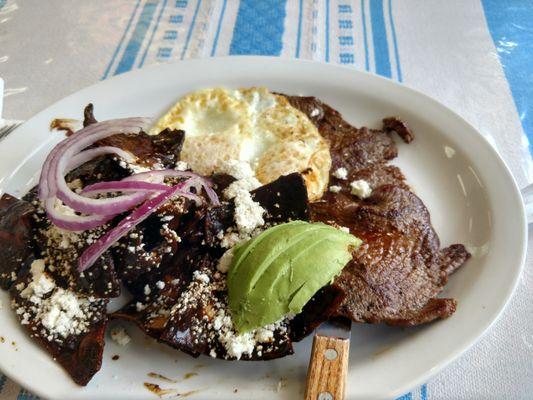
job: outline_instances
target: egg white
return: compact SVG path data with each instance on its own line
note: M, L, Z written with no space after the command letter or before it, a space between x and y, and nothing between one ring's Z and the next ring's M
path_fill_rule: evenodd
M331 160L329 145L306 115L292 106L284 96L271 93L265 88L254 88L234 90L219 88L198 90L183 97L155 124L149 133L156 134L166 128L185 130L185 140L181 156L196 172L206 175L222 171L222 167L227 161L234 160L246 161L250 164L260 182L265 185L281 176L294 172L302 172L306 183L310 200L315 200L321 197L327 187Z

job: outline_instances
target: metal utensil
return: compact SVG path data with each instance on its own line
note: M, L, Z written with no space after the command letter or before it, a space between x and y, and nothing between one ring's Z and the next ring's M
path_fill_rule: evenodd
M351 321L344 319L337 320L323 323L317 330L314 337L310 361L308 369L307 384L304 400L343 400L345 395L346 377L348 367L349 351L351 331Z
M0 141L4 138L17 128L18 126L22 124L22 121L13 121L5 120L3 125L0 128Z

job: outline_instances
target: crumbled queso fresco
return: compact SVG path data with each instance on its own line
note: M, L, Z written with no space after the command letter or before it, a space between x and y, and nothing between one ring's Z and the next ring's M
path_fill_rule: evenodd
M233 249L228 249L222 256L219 260L217 267L218 272L227 273L228 271L230 266L233 259Z
M367 181L363 180L357 180L350 183L351 191L352 194L362 199L366 198L370 196L372 192L372 190L370 186Z
M222 171L231 175L237 180L228 186L224 192L224 197L228 200L233 199L235 206L235 211L234 218L236 226L236 232L232 229L225 233L221 232L219 235L222 247L229 248L242 241L249 239L252 233L265 224L263 217L266 211L262 208L260 204L252 199L250 192L262 185L257 180L251 167L248 162L234 160L230 160L222 167Z
M228 359L240 359L244 357L251 357L255 352L258 356L275 350L275 346L282 345L287 339L287 317L273 324L239 335L234 329L234 325L227 304L227 297L218 298L213 294L227 292L225 275L205 269L194 271L193 280L183 292L170 311L170 315L176 314L187 315L189 310L195 310L210 309L209 314L200 318L196 317L191 318L190 333L191 337L196 341L201 337L205 337L210 349L210 357L222 357ZM216 349L221 346L225 352L219 355ZM274 341L275 334L278 340Z
M333 176L337 178L337 179L346 180L348 177L348 172L346 168L342 167L337 169L333 172Z
M33 217L37 224L41 227L33 239L37 242L46 241L46 246L43 245L42 258L46 260L47 268L52 272L57 272L68 282L71 287L77 287L74 276L71 272L72 267L86 246L93 243L97 240L105 233L108 228L107 224L91 230L80 232L70 231L64 230L52 224L46 219L45 212L41 203L37 201L31 202L36 208L36 212ZM59 201L56 201L55 207L62 210L61 212L74 215L74 211ZM113 288L110 287L104 291L104 294L111 294ZM85 273L90 276L94 273L90 270ZM85 278L83 272L80 277Z
M12 305L20 319L22 325L28 325L38 321L43 327L39 331L36 324L32 327L33 335L41 336L50 341L55 341L60 343L66 338L72 335L79 335L86 332L91 324L99 317L95 307L102 306L102 301L91 297L83 296L57 286L51 277L46 273L44 260L38 259L31 264L30 274L31 279L27 284L19 283L16 287L24 301L13 300Z
M116 342L118 345L122 346L126 346L131 340L131 338L126 331L125 328L118 326L120 327L115 327L111 329L110 333L112 340Z
M189 169L189 165L184 161L180 161L182 160L176 162L175 170L180 171L187 171L185 170Z

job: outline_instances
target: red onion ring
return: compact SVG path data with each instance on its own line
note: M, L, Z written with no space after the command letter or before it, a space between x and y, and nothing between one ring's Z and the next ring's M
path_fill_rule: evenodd
M130 153L124 150L117 147L109 146L103 146L87 150L85 150L79 153L71 159L67 167L67 170L70 171L99 156L109 154L114 154L120 157L129 163L133 163L138 159Z
M125 181L113 181L99 182L85 187L81 192L82 195L87 196L103 193L116 192L136 192L140 191L149 192L161 192L169 189L168 185L139 181Z
M162 183L167 176L171 176L187 178L199 178L204 179L199 175L195 173L187 171L179 171L171 169L162 169L160 170L154 170L138 173L127 177L122 180L125 181L137 181L141 180L144 181L158 183Z
M178 184L159 194L146 202L140 206L124 219L115 227L101 237L84 251L78 260L78 271L82 272L88 268L106 251L121 238L127 234L130 230L143 221L163 204L176 195L182 195L184 184Z
M62 229L73 231L83 231L93 229L104 224L113 218L113 215L104 216L98 215L83 216L79 215L70 215L60 212L55 206L56 198L51 198L46 200L45 201L45 208L48 217L53 224Z
M145 118L126 118L95 123L83 128L64 140L54 147L47 157L42 169L39 184L39 198L42 200L54 196L57 190L57 186L55 182L56 171L58 159L64 157L65 150L84 139L92 138L94 135L103 134L102 136L79 149L80 151L91 144L100 139L120 133L124 132L137 131L141 128L149 123L149 120Z
M194 186L198 193L203 188L212 204L216 206L221 205L217 195L211 187L213 182L193 172L187 171L179 171L171 169L164 169L162 170L154 170L140 173L124 178L123 181L129 181L140 180L158 183L162 183L165 177L171 176L178 177L187 177L191 178L189 185Z

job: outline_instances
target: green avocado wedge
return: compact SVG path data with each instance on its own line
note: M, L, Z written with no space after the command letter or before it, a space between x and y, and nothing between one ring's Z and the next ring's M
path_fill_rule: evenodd
M229 305L237 332L243 333L276 322L289 313L298 314L317 291L332 281L352 258L352 252L361 244L361 240L348 233L322 223L310 223L302 221L294 221L272 227L246 242L234 248L232 261L227 277Z

